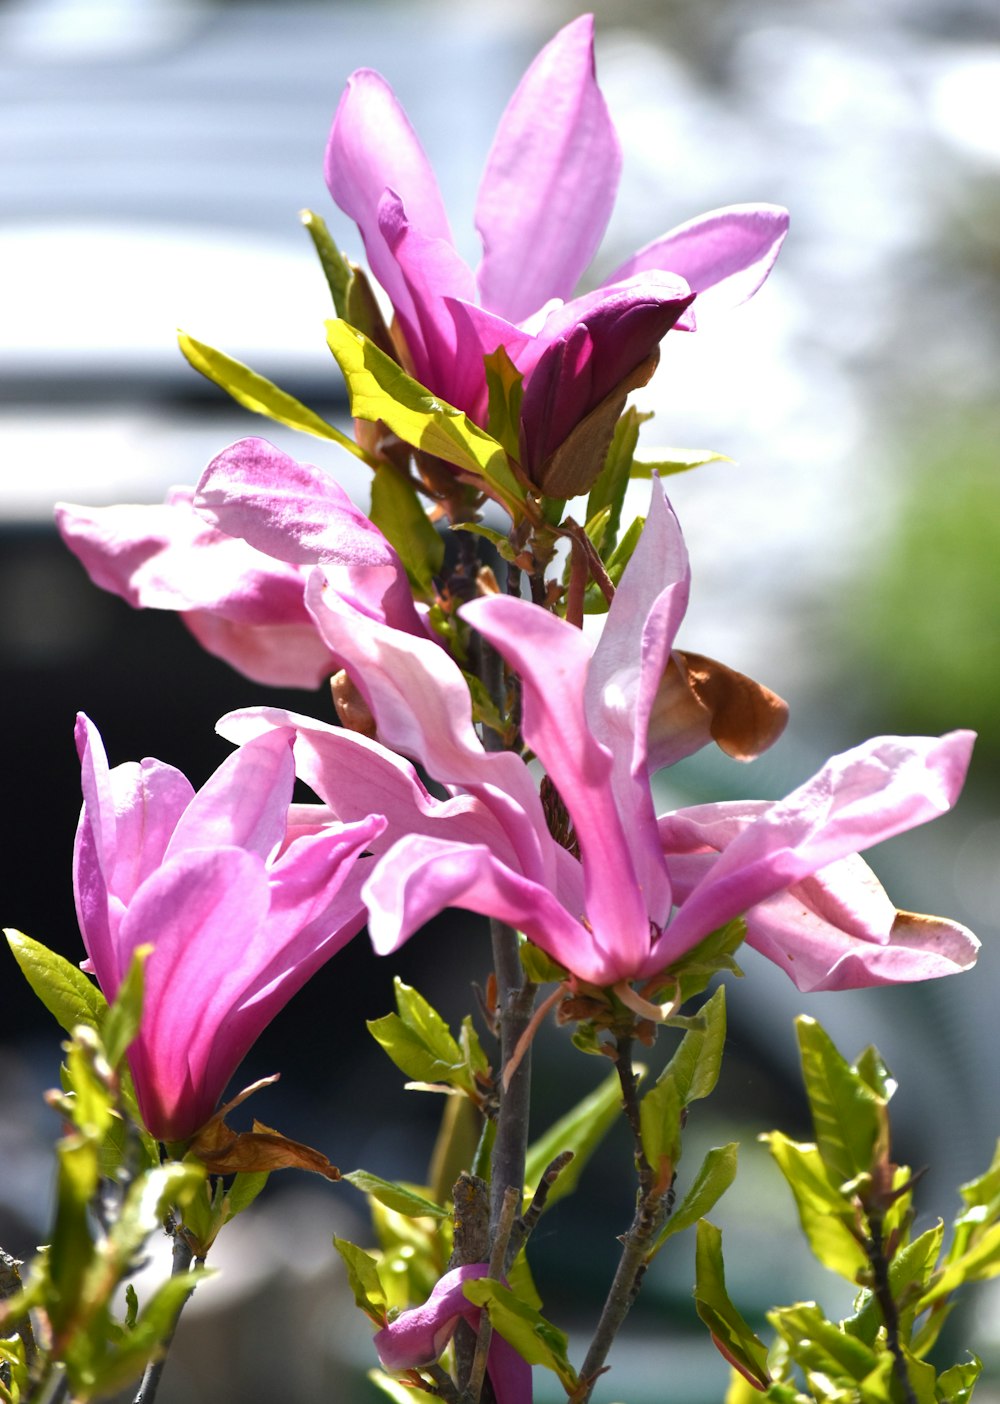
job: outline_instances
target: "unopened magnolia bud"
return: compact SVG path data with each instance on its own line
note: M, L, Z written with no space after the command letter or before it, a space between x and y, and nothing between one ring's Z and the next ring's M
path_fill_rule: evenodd
M343 727L372 739L376 736L376 723L365 701L345 670L341 670L331 678L331 691L334 704L338 717Z

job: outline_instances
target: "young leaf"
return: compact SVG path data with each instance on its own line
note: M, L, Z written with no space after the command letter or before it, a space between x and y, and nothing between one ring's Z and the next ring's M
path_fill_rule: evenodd
M312 210L305 209L300 212L300 220L311 238L322 267L338 317L346 317L348 291L352 278L352 268L335 243L324 220Z
M760 1389L766 1389L771 1381L767 1366L767 1350L732 1303L726 1290L720 1230L704 1218L697 1224L695 1304L699 1315L708 1327L717 1348L731 1364Z
M525 1172L525 1192L528 1197L534 1193L545 1170L555 1157L565 1150L573 1150L574 1158L560 1174L550 1189L546 1203L547 1208L573 1191L586 1164L622 1111L621 1085L617 1073L613 1072L592 1092L561 1118L528 1149ZM646 1070L640 1066L635 1066L637 1077L641 1077Z
M681 1115L683 1108L681 1095L673 1078L664 1073L658 1082L640 1103L640 1128L643 1151L648 1162L660 1178L664 1178L667 1185L681 1158Z
M878 1365L878 1354L869 1344L826 1320L820 1308L813 1303L801 1303L769 1313L769 1319L786 1341L792 1359L806 1371L821 1373L839 1382L856 1384L867 1378Z
M603 467L588 496L586 518L588 522L600 514L607 513L601 550L604 560L613 551L617 543L623 499L631 473L641 425L653 417L651 412L641 413L633 406L628 406L617 422Z
M64 1030L71 1033L76 1026L81 1024L96 1030L100 1028L107 1009L107 1001L95 983L76 966L38 942L16 930L5 929L5 934L15 959L34 992Z
M334 1236L333 1243L345 1264L351 1289L357 1306L380 1328L387 1323L387 1296L380 1280L377 1262L374 1258L346 1240Z
M536 1310L520 1300L500 1283L487 1278L463 1282L464 1295L477 1306L486 1307L494 1328L530 1365L539 1365L556 1373L567 1392L571 1394L578 1384L578 1378L568 1359L568 1345L566 1336Z
M366 1171L359 1169L342 1175L342 1179L347 1180L363 1193L371 1196L388 1207L409 1218L420 1217L448 1218L448 1211L417 1193L402 1185L384 1180Z
M494 352L483 357L488 391L488 431L515 461L520 461L520 418L523 395L523 377L514 365L504 346L500 344Z
M664 457L655 461L633 463L631 476L636 479L648 479L655 472L661 477L682 473L713 462L733 462L731 458L723 454L703 449L666 448L661 451Z
M734 1142L709 1150L682 1202L673 1212L647 1256L647 1261L651 1260L671 1236L690 1227L706 1215L734 1181L737 1169L738 1143Z
M181 351L192 367L231 396L239 405L295 430L337 443L353 455L374 466L374 461L350 438L295 398L235 359L179 330L178 340Z
M844 1184L873 1171L878 1161L888 1150L888 1128L885 1104L862 1077L847 1064L821 1026L809 1016L800 1016L796 1021L803 1075L820 1155L837 1184Z
M936 1225L902 1248L894 1255L889 1266L889 1285L892 1296L900 1309L901 1325L904 1336L908 1335L915 1314L916 1300L933 1272L940 1252L943 1239L943 1224L940 1220ZM871 1291L861 1294L855 1314L842 1323L845 1330L872 1345L882 1324L882 1317Z
M381 421L405 443L429 453L482 480L515 521L520 519L525 494L511 471L502 445L480 428L461 411L434 396L361 333L341 320L326 322L328 344L344 375L354 417L371 422Z
M102 1024L101 1035L107 1059L111 1067L117 1069L138 1031L141 1019L144 984L144 963L154 947L147 945L140 946L134 951L129 967L109 1008Z
M262 1171L258 1172L240 1172L235 1175L231 1184L226 1192L224 1210L225 1222L228 1222L246 1209L262 1191L268 1181L270 1172Z
M939 1375L937 1382L937 1398L944 1404L968 1404L983 1368L983 1362L974 1354L969 1362L953 1366Z
M372 484L371 520L379 527L396 551L416 592L425 598L434 597L434 576L440 572L444 558L444 542L430 521L412 484L389 465L383 464L376 469Z
M683 1106L688 1106L692 1101L707 1097L713 1090L718 1080L726 1034L725 986L721 985L697 1013L703 1028L692 1028L684 1037L662 1075L673 1077Z
M170 1277L158 1287L136 1321L134 1326L92 1371L92 1383L88 1393L90 1397L112 1394L122 1390L140 1374L148 1362L159 1354L164 1342L174 1327L180 1310L198 1283L213 1274L212 1269L195 1269L189 1272Z
M868 1269L867 1257L852 1229L856 1218L855 1206L840 1191L815 1145L795 1143L776 1130L759 1138L765 1142L792 1190L803 1229L812 1251L823 1265L854 1283L859 1282Z
M511 543L508 535L495 530L476 522L454 522L452 526L452 530L468 532L481 537L490 542L502 559L512 564L516 561L517 553Z

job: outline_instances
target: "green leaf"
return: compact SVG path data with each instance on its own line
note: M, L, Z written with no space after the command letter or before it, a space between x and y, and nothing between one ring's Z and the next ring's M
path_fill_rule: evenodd
M387 1297L380 1279L376 1260L361 1249L344 1239L334 1237L333 1244L343 1260L347 1271L349 1283L357 1306L374 1322L380 1327L385 1326L387 1319L386 1307Z
M66 1333L75 1317L82 1309L83 1284L96 1250L89 1229L88 1210L98 1184L99 1170L96 1146L92 1141L73 1137L63 1139L57 1146L58 1158L55 1222L48 1254L48 1273L53 1289L47 1305L53 1331L57 1337Z
M695 1304L699 1315L708 1327L717 1348L745 1377L762 1389L766 1389L771 1380L767 1367L767 1350L731 1301L726 1290L720 1230L704 1218L697 1224Z
M235 359L183 332L177 332L181 351L192 367L227 393L244 408L269 418L292 429L338 444L356 457L374 466L374 461L350 438L295 398Z
M400 1184L387 1181L369 1172L360 1169L342 1175L342 1179L348 1181L363 1193L371 1196L388 1207L409 1218L420 1217L448 1218L448 1211L421 1195Z
M646 520L638 516L631 524L608 558L604 562L606 572L612 584L617 588L639 541ZM584 596L584 612L589 613L606 613L609 607L606 597L596 582L591 581L586 588Z
M709 1150L691 1185L680 1204L673 1212L646 1258L648 1262L658 1253L668 1238L690 1227L709 1212L733 1182L737 1173L738 1143L734 1142Z
M567 1149L574 1153L574 1158L560 1174L550 1190L546 1203L547 1208L574 1190L588 1161L622 1111L621 1085L617 1073L613 1072L593 1091L562 1117L528 1149L525 1172L525 1193L528 1198L535 1193L542 1175L555 1157ZM646 1070L638 1065L635 1070L640 1079Z
M111 1067L117 1069L138 1032L141 1019L144 987L144 964L153 948L150 943L136 948L132 956L129 967L109 1008L102 1025L101 1034L106 1056Z
M111 1351L92 1371L91 1397L115 1393L129 1385L143 1370L148 1362L160 1355L163 1344L176 1324L178 1314L189 1296L200 1281L215 1274L209 1269L195 1269L189 1272L170 1277L159 1286L120 1345Z
M567 1392L571 1393L577 1388L578 1378L568 1359L567 1337L534 1308L516 1298L513 1293L496 1281L483 1278L462 1283L464 1295L476 1305L487 1309L494 1329L531 1365L539 1365L556 1373Z
M936 1225L922 1234L913 1242L902 1247L893 1257L889 1266L889 1284L891 1293L899 1308L901 1332L904 1339L908 1338L916 1310L916 1301L935 1268L943 1241L943 1224L940 1220ZM872 1345L882 1324L882 1318L873 1294L868 1290L861 1295L856 1312L843 1323L844 1329Z
M710 999L703 1004L696 1017L703 1024L701 1029L693 1028L687 1033L661 1076L674 1078L682 1104L685 1108L693 1101L707 1097L714 1089L719 1076L726 1034L725 986L720 985Z
M520 461L520 418L523 395L523 377L514 365L502 343L495 351L483 357L488 393L488 431L515 461Z
M897 1083L875 1047L869 1045L854 1063L854 1070L871 1089L880 1100L886 1103L890 1101L897 1087Z
M324 220L312 210L305 209L300 212L300 220L311 238L322 267L338 317L346 317L348 290L353 277L351 266L334 241Z
M821 1026L809 1016L800 1016L796 1021L803 1075L820 1155L837 1183L844 1184L871 1173L888 1148L888 1126L885 1105L864 1079L847 1064Z
M162 1226L170 1209L186 1207L202 1189L206 1180L206 1170L196 1161L170 1161L147 1171L130 1185L118 1215L108 1234L108 1243L120 1273L128 1269L150 1235Z
M398 1014L408 1028L418 1035L429 1051L443 1062L459 1063L461 1059L461 1050L443 1018L419 992L396 977L393 982Z
M558 983L565 979L568 973L565 968L557 963L546 953L526 939L521 941L519 951L522 966L528 979L535 984Z
M94 982L77 967L40 943L16 930L6 928L4 933L17 963L32 989L63 1029L71 1033L78 1024L99 1030L107 1009L107 1001Z
M403 441L483 480L511 517L520 520L525 494L511 471L503 447L459 410L439 399L405 373L402 368L362 334L342 320L326 322L328 343L347 383L353 417L372 422L381 421Z
M917 1309L921 1312L939 1299L948 1295L967 1283L990 1279L1000 1274L1000 1224L994 1224L959 1257L949 1261L943 1269L932 1278L927 1290L920 1299Z
M970 1400L975 1386L983 1369L983 1362L974 1354L969 1362L955 1365L941 1373L938 1378L936 1387L937 1397L941 1404L966 1404Z
M836 1380L858 1383L868 1377L878 1364L877 1353L862 1340L826 1320L820 1308L813 1303L802 1303L769 1313L769 1319L786 1341L791 1356L805 1371L822 1373Z
M640 1130L643 1149L646 1158L660 1180L667 1186L681 1158L681 1119L683 1104L680 1092L673 1078L665 1073L640 1103Z
M603 467L588 496L586 518L588 522L606 512L607 516L601 549L603 558L613 551L617 543L623 499L631 473L641 425L653 417L651 412L640 413L634 406L629 406L618 419Z
M712 932L663 972L664 989L676 991L679 1006L703 991L717 974L725 971L741 977L742 973L733 956L746 936L746 924L742 918L737 918Z
M515 563L517 554L511 543L508 535L495 530L477 522L454 522L451 529L455 531L465 531L484 538L492 544L502 559L510 563Z
M414 1392L413 1388L394 1379L380 1370L372 1369L366 1372L366 1377L383 1393L398 1404L414 1404Z
M856 1212L852 1202L842 1195L816 1145L795 1143L776 1130L759 1138L765 1142L791 1188L804 1232L812 1251L823 1265L855 1284L867 1273L868 1262L862 1247L849 1226L855 1224Z
M430 521L412 484L391 466L383 464L376 469L372 483L371 520L383 533L397 552L415 591L426 599L435 595L434 576L440 572L444 559L444 542Z
M259 1172L240 1172L236 1174L225 1195L225 1222L228 1222L249 1207L264 1188L268 1181L270 1172L263 1171Z
M655 471L661 477L682 473L713 462L734 462L729 456L709 450L701 449L666 448L661 451L664 457L655 461L633 463L631 476L636 479L649 479Z

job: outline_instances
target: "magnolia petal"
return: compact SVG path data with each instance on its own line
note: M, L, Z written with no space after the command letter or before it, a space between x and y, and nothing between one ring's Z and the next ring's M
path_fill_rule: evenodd
M459 612L496 647L521 678L524 738L545 767L571 817L581 853L587 894L586 913L596 943L614 931L615 958L629 973L649 950L649 917L632 858L633 832L627 832L611 786L612 754L590 731L584 709L584 693L592 647L580 630L532 603L500 595L472 601Z
M788 715L788 705L770 689L706 656L674 649L657 691L649 723L649 746L648 765L650 773L673 764L714 740L727 755L739 761L750 761L774 744L784 730Z
M596 82L593 49L593 15L584 15L564 27L533 61L505 110L487 160L477 202L476 224L485 249L477 277L482 305L513 322L523 321L552 296L569 297L596 250L611 215L620 174L621 152L605 102Z
M152 506L120 505L98 509L58 503L55 520L66 545L81 561L96 585L126 599L134 607L186 611L196 609L223 611L228 618L247 624L286 622L307 623L303 602L304 575L299 568L276 560L213 528L193 509L190 489L173 489L167 503Z
M398 266L410 294L414 310L412 324L409 315L401 313L415 378L462 410L467 409L483 380L482 363L467 364L457 357L455 326L446 299L472 300L475 291L472 273L447 238L431 237L412 224L398 195L392 190L385 191L378 208L379 229Z
M328 474L310 464L300 463L262 438L250 436L231 445L210 461L195 490L193 505L199 515L227 536L240 538L269 557L295 564L311 564L324 559L361 566L399 566L398 558L386 538L354 504L343 489Z
M449 905L493 917L514 927L582 979L603 985L614 984L628 967L613 943L605 943L576 920L545 887L526 879L499 862L486 846L443 842L421 837L402 838L377 864L363 891L369 914L369 931L376 952L385 955L396 950L428 921Z
M486 753L473 725L469 691L460 670L437 643L359 617L327 586L319 566L308 590L308 603L324 638L345 664L377 723L379 741L420 763L440 783L460 786L479 798L495 815L518 856L518 866L526 875L547 883L552 874L551 842L531 775L521 758L510 752Z
M433 170L409 121L384 77L367 68L352 73L338 106L325 155L326 183L335 202L359 226L371 269L396 308L409 322L416 324L415 308L401 272L378 224L378 205L386 189L392 189L401 199L416 227L426 236L452 242L450 227Z
M460 1319L477 1320L481 1312L464 1295L462 1283L489 1275L489 1265L484 1263L455 1268L442 1276L423 1305L405 1311L374 1335L374 1343L383 1367L392 1374L432 1364L440 1357L451 1338Z
M230 1044L226 1021L236 991L243 985L248 953L261 950L269 900L262 859L236 848L185 851L159 869L140 888L123 919L119 933L120 959L124 968L134 948L151 940L154 948L146 963L143 1016L140 1033L128 1053L145 1126L156 1139L183 1140L208 1120L246 1047ZM205 1076L210 1056L216 1069L212 1081Z
M263 685L316 689L339 668L338 660L325 644L311 617L306 614L303 622L254 625L236 622L208 611L192 610L181 615L184 624L205 651L222 660L249 679Z
M384 816L387 825L384 834L371 840L372 850L380 854L405 834L423 834L429 837L489 845L501 862L517 867L517 854L491 810L473 795L457 795L442 801L430 796L410 762L375 741L279 708L250 708L228 714L216 725L219 733L238 745L276 728L291 728L295 735L293 747L296 773L325 803L330 816L343 824L373 814Z
M801 901L797 887L758 905L747 914L747 942L784 970L803 993L861 988L938 978L967 970L975 963L980 943L964 926L946 919L903 912L896 913L885 941L867 940L824 919Z
M681 953L705 934L837 860L940 815L952 807L964 780L975 736L970 731L954 731L942 737L878 737L831 759L816 775L782 801L769 806L735 836L681 906L670 927L671 944Z
M707 305L733 307L751 298L766 279L778 255L788 229L789 217L786 209L770 204L727 206L692 218L645 246L619 267L609 281L616 282L652 270L665 270L683 277L698 296L697 310Z
M230 846L247 849L266 861L277 852L284 836L286 816L294 784L293 738L290 732L273 732L249 743L228 757L193 798L175 828L165 855L170 858L186 850Z

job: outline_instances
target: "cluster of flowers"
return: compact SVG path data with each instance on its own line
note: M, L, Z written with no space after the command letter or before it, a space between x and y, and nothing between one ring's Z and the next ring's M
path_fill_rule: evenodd
M183 1143L207 1123L249 1045L298 988L367 924L377 952L390 953L446 906L484 914L513 926L562 968L569 990L610 989L641 1010L660 973L724 923L744 916L748 942L810 991L939 977L972 965L978 942L955 922L897 911L858 851L948 810L963 783L973 737L878 737L833 758L783 801L704 804L657 815L650 776L713 741L737 759L751 759L781 735L786 707L773 693L717 662L675 647L691 582L682 530L655 476L647 518L596 640L538 572L531 600L497 590L486 573L466 603L447 602L453 630L442 632L385 535L326 474L254 437L222 451L192 489L175 489L165 506L60 507L61 534L97 584L141 607L177 610L202 645L261 683L314 688L335 674L342 726L262 705L227 715L218 730L238 748L197 793L176 769L153 759L110 769L97 731L84 717L77 728L85 797L75 856L76 902L91 969L111 998L137 946L150 942L142 1029L129 1055L144 1121L157 1139ZM596 477L627 394L652 374L660 340L670 328L692 329L701 300L739 303L766 279L787 229L786 212L771 206L733 206L687 222L638 252L596 291L572 297L607 225L621 157L594 71L590 18L564 28L530 67L504 115L483 176L476 217L485 253L474 274L457 255L432 170L400 106L380 75L364 70L350 78L329 139L326 176L335 202L358 223L371 267L396 315L385 349L432 394L487 429L491 402L484 363L502 347L521 385L515 438L505 444L512 473L535 506L583 492ZM453 637L478 636L502 658L520 700L519 737L508 750L485 745ZM449 1274L420 1315L406 1314L377 1341L389 1369L433 1360L457 1315L476 1316L459 1285L484 1267ZM490 1365L508 1399L527 1397L509 1351ZM488 487L436 461L433 473L451 472L472 508ZM296 776L314 791L316 804L291 803ZM517 561L530 561L530 543L521 529ZM545 770L541 793L526 753Z

